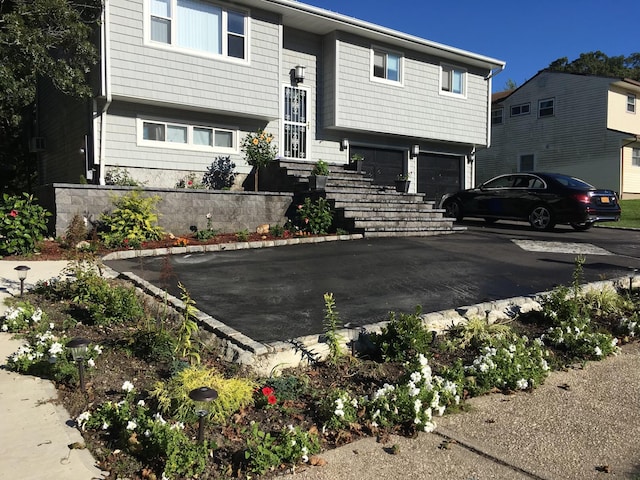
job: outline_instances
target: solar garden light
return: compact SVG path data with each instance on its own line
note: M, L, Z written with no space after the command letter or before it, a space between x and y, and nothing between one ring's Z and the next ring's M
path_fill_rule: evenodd
M16 269L18 276L19 281L20 279L20 297L22 297L24 292L24 283L27 277L28 272L31 268L25 265L19 265L14 268L15 271Z
M637 268L633 268L629 276L629 293L632 293L633 285L633 281L638 271L638 269Z
M205 404L214 400L218 397L217 391L205 386L189 391L189 396L194 402L201 403L205 406ZM204 422L205 416L209 413L207 409L202 408L195 411L199 418L198 437L198 443L203 445L204 439Z
M72 354L73 360L77 363L78 367L80 386L81 390L85 392L84 369L84 359L85 359L90 341L86 339L82 338L74 338L65 345L70 349Z

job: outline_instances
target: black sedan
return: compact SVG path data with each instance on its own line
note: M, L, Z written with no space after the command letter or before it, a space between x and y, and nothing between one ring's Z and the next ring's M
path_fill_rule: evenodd
M485 182L478 187L443 196L440 202L440 207L446 209L446 215L460 220L464 217L479 217L490 223L503 219L528 221L535 230L551 230L557 224L570 224L575 230L588 230L595 222L614 221L619 220L621 211L616 193L610 190L600 190L577 178L561 174L532 172L501 175Z

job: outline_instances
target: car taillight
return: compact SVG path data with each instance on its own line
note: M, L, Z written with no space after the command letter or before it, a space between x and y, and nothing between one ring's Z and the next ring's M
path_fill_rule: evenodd
M576 200L581 203L590 203L590 197L588 194L580 193L578 194L574 194L573 197Z

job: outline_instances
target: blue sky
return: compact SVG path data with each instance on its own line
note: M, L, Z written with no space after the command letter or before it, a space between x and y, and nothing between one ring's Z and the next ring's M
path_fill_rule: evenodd
M519 86L557 58L566 57L571 61L583 53L599 50L609 56L629 55L640 50L640 37L637 26L638 0L540 0L524 2L517 0L460 0L453 2L426 0L302 0L308 4L414 35L432 41L505 61L507 65L504 71L494 78L493 92L503 90L508 80L513 80Z

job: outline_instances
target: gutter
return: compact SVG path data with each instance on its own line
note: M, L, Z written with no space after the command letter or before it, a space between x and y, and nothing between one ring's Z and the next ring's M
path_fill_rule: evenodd
M102 59L101 86L101 97L105 98L105 102L100 114L100 140L98 160L99 170L99 185L105 185L105 168L107 125L107 112L112 102L110 69L110 42L109 19L109 0L104 0L104 6L102 16L102 22L101 55Z

